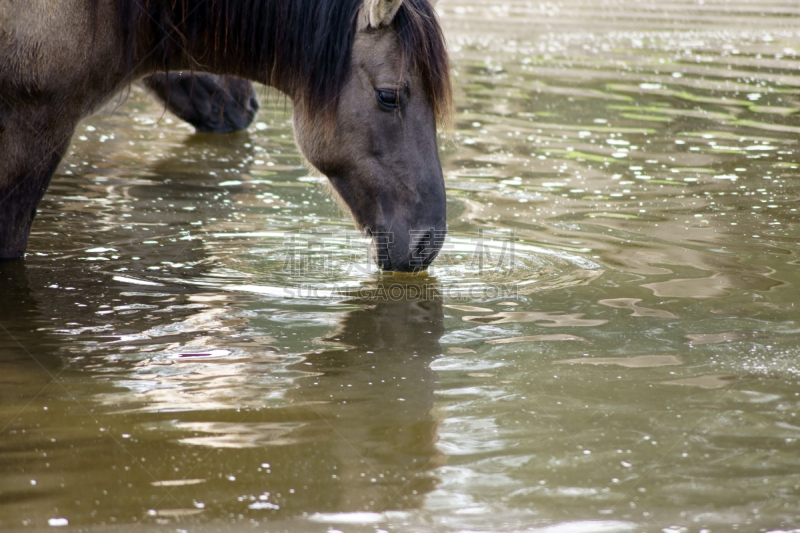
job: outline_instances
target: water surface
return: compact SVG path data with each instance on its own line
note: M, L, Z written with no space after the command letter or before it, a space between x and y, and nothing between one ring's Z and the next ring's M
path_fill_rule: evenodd
M540 2L441 0L439 7L450 43L457 88L456 128L441 140L451 232L442 256L426 276L391 276L369 266L366 244L317 177L310 175L292 140L288 105L267 94L256 125L247 133L225 136L194 134L140 91L83 122L39 212L26 261L0 267L0 528L147 531L527 531L558 532L790 530L800 525L800 368L798 362L798 171L800 11L792 1L633 2L629 0Z

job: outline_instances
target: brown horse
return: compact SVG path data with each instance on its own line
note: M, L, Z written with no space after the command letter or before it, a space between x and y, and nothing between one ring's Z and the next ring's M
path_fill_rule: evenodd
M448 62L443 35L430 0L0 0L0 259L23 256L36 209L79 121L135 79L160 71L189 70L250 79L277 88L293 100L295 139L309 163L326 175L360 227L373 238L376 262L384 269L406 271L425 268L439 252L446 229L444 187L436 137L436 123L448 119L453 108Z

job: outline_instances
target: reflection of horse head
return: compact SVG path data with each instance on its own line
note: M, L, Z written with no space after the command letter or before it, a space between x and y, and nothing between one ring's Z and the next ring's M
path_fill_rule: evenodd
M366 350L404 357L412 354L422 356L435 356L441 353L438 339L444 334L442 305L436 294L430 299L426 298L431 295L418 290L415 294L425 295L426 299L418 298L393 300L381 297L371 300L353 302L366 306L348 314L336 334L329 336L328 340ZM390 296L389 291L383 291L379 294Z
M325 340L341 346L311 354L294 368L314 374L302 380L293 397L312 406L321 419L307 429L333 453L340 496L335 509L356 511L368 508L376 511L419 507L423 496L433 488L435 481L427 472L443 463L443 457L436 449L437 421L432 413L436 376L429 365L441 351L439 340L444 332L441 300L399 300L373 302L346 315L336 332Z

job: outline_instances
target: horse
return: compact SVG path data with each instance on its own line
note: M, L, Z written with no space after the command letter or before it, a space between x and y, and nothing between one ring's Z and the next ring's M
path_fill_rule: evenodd
M292 101L295 142L311 167L327 177L332 189L351 214L357 227L371 238L374 262L384 270L408 272L425 269L440 251L446 231L446 199L436 129L452 119L453 101L446 43L431 0L0 0L0 258L23 258L36 210L79 122L134 80L160 72L190 71L251 80L276 88Z

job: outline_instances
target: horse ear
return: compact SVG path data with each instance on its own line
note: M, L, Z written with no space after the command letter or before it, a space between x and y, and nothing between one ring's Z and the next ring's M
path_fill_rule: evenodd
M397 13L403 1L404 0L365 0L364 7L365 13L367 20L367 24L374 29L389 25L392 21Z

